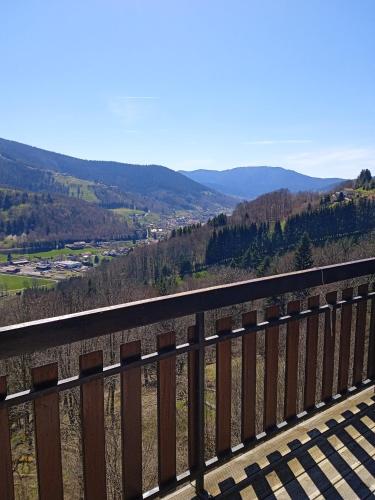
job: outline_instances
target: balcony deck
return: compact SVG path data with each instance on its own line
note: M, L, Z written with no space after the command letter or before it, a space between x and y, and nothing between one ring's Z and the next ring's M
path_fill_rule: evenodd
M78 498L97 500L120 498L127 500L160 498L187 484L170 498L231 498L366 498L374 495L375 487L375 408L373 394L375 379L375 258L371 258L145 300L0 328L0 499L26 498L22 491L33 490L27 498L53 499ZM32 474L14 469L26 444L28 463L33 463ZM150 389L156 402L154 417L146 411ZM154 385L146 384L145 369L152 369ZM146 326L150 329L138 331L131 341L126 332ZM177 410L181 408L187 409L181 426ZM20 453L14 449L15 440L23 446ZM71 461L72 447L76 452L76 462ZM35 356L26 364L28 354Z
M233 500L262 498L299 498L338 498L363 499L373 497L375 490L375 402L374 387L371 386L288 430L208 473L205 479L206 491L216 499L228 498ZM187 500L196 498L195 489L191 484L169 496L167 500Z

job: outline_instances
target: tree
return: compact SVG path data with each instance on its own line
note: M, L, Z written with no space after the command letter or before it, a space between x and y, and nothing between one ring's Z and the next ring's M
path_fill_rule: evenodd
M338 196L337 201L340 203L344 201L345 199L344 193L341 191Z
M372 175L370 170L368 169L363 169L356 180L355 186L356 188L360 188L361 187L365 189L369 189L372 179Z
M298 246L295 253L295 270L301 270L310 268L314 265L312 254L311 241L308 234L305 232L302 237Z

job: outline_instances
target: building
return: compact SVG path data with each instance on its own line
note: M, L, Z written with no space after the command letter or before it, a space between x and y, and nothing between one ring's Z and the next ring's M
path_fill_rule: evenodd
M67 260L65 261L55 261L54 263L57 268L68 270L76 270L81 268L82 267L82 263L80 262Z
M84 241L79 241L71 244L66 244L65 247L74 250L80 250L85 248L86 246L86 242Z
M12 263L14 266L17 266L29 264L29 260L27 259L20 259L18 260L13 260Z
M47 271L51 269L51 264L47 262L41 262L36 265L36 270L43 272L43 271Z

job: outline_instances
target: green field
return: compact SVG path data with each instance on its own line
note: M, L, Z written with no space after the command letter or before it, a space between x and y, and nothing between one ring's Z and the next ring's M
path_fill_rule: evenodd
M15 291L22 290L27 288L38 287L38 288L43 287L52 288L55 286L56 282L52 280L43 278L35 278L23 276L16 275L12 275L0 274L0 292L5 291Z
M100 203L96 195L94 189L95 183L91 181L84 180L69 176L65 176L60 174L55 174L55 179L61 184L67 187L69 191L69 196L76 198L82 199L88 202Z
M101 253L103 250L99 248L87 248L79 250L74 250L66 248L61 249L56 249L48 251L25 254L12 253L10 249L10 252L14 260L23 259L30 259L37 258L42 260L47 259L52 259L59 256L73 255L88 254L95 255ZM5 262L7 259L7 254L3 253L5 254L0 254L0 262Z
M138 222L142 225L148 223L158 224L160 220L160 215L156 213L150 212L145 215L145 211L135 209L123 208L117 208L115 209L111 209L111 211L121 217L123 217L127 220L132 220L133 216L138 214L139 215L144 215L146 216L138 218Z
M114 213L118 214L118 215L127 217L128 216L132 216L137 214L140 215L144 215L145 213L144 211L135 209L123 208L114 208L116 209L111 209Z

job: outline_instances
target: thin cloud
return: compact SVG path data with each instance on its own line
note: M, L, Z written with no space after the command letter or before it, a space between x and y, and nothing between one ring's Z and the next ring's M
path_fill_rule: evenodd
M277 140L271 139L267 139L265 140L261 140L245 141L244 144L249 145L268 145L287 144L303 144L312 143L313 141L309 139L275 139Z
M368 168L373 170L375 166L375 148L371 147L367 148L363 147L357 148L330 149L314 151L308 151L297 154L287 156L281 160L285 166L312 175L318 174L323 175L328 174L332 176L351 178L358 174L361 169Z
M133 129L133 127L141 126L143 122L150 121L155 115L155 113L158 106L156 102L160 99L155 96L118 96L110 99L108 103L108 109L110 113L121 119L128 129Z

